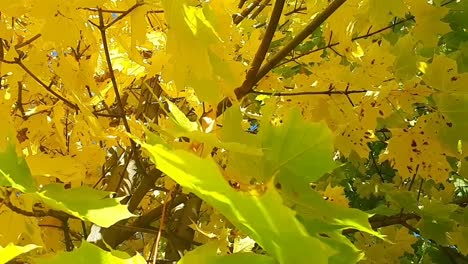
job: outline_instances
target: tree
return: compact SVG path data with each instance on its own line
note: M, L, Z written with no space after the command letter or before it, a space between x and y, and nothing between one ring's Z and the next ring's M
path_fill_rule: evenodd
M468 1L455 0L300 0L180 1L88 0L3 0L0 9L0 117L3 123L0 132L0 262L26 263L157 263L356 263L467 263L468 243L467 183L468 179L468 108Z

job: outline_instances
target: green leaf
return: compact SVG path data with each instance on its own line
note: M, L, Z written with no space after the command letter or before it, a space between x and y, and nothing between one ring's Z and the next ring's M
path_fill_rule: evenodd
M35 187L35 181L31 174L28 166L24 159L18 157L14 145L8 143L6 151L0 153L0 185L13 187L24 193L30 193L38 199L43 201L50 208L68 213L81 219L89 221L103 227L107 227L121 220L134 216L130 213L125 205L120 204L120 199L114 199L110 198L110 192L96 190L86 186L70 189L64 189L62 184L50 184L39 190Z
M169 100L166 100L167 103L169 107L169 111L170 111L168 114L172 121L173 121L177 128L183 131L188 132L199 131L199 125L195 122L191 122L186 116L174 103Z
M324 123L308 123L302 117L297 108L293 108L282 126L276 127L270 124L266 127L262 128L260 135L262 138L262 144L265 154L265 160L264 162L266 179L278 173L278 179L289 178L300 178L309 183L317 180L326 173L334 169L337 165L333 160L333 144L331 132Z
M51 184L44 187L38 194L41 200L53 209L65 212L84 220L92 222L102 227L108 227L120 220L135 216L128 211L127 206L120 204L120 199L110 198L110 192L102 191L93 189L87 186L83 186L78 188L68 189L64 189L62 185L56 184Z
M38 263L51 264L61 264L65 263L70 264L87 264L91 263L110 264L147 264L146 260L140 255L135 255L134 257L124 258L117 257L116 255L122 255L123 252L108 252L103 250L99 247L85 241L82 241L81 247L71 252L62 252L50 258L36 259Z
M420 203L421 211L419 214L422 217L420 222L417 224L421 232L421 236L427 239L431 239L435 240L439 244L444 245L448 244L447 236L448 232L453 231L457 223L451 218L452 213L456 211L459 207L454 204L444 204L439 201L433 200L422 199Z
M417 67L418 59L417 55L415 54L414 49L415 44L413 40L410 35L406 35L398 40L394 48L393 53L396 57L394 65L395 76L404 79L410 79L414 77L418 71Z
M171 56L171 63L163 73L164 78L173 79L180 90L187 86L193 87L200 99L209 103L215 104L222 99L222 92L216 84L216 79L213 67L210 60L210 55L208 51L210 46L221 41L213 27L204 14L202 8L191 6L189 0L173 1L163 0L162 4L164 8L164 13L169 27L167 45L167 51Z
M439 136L442 142L449 146L451 150L455 152L458 144L458 141L461 140L463 144L468 144L468 122L466 122L466 118L468 115L468 94L464 91L457 92L456 90L449 93L438 93L434 94L434 99L437 104L439 111L447 117L445 123L441 123L437 130L438 130Z
M142 147L149 151L153 160L157 162L157 167L185 188L213 206L226 216L234 225L250 236L281 263L326 263L329 256L334 252L318 239L309 235L302 224L296 219L294 211L283 205L282 199L271 183L262 187L263 189L253 189L248 192L237 191L226 182L216 164L211 158L203 159L191 153L181 150L173 150L162 144L150 145L141 142ZM309 249L317 249L314 253Z
M16 257L22 254L32 250L39 247L39 246L31 244L24 246L18 246L11 243L4 247L0 246L0 263L6 263Z
M168 132L175 137L186 137L198 142L205 143L210 146L214 146L220 148L234 152L255 156L260 156L263 154L261 149L255 145L246 144L242 141L236 140L238 138L226 138L220 139L215 133L206 133L201 131L199 125L195 122L191 122L175 104L169 101L168 102L170 111L169 116L173 122L174 127L169 127L162 130L159 127L153 126L154 129L163 133ZM242 131L241 131L243 134L248 134Z
M251 253L238 253L227 255L217 255L217 251L218 247L216 243L209 243L199 247L194 250L187 253L177 264L190 264L194 263L201 264L236 264L240 263L245 264L272 264L276 263L274 259L268 256Z
M15 146L9 142L5 151L6 152L0 152L0 185L15 188L23 192L32 192L36 191L36 186L34 178L32 176L28 166L26 162L23 158L19 158L17 155Z

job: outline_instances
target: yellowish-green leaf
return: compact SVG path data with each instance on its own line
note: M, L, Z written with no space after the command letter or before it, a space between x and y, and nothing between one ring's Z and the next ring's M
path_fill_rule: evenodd
M71 252L62 252L52 257L46 258L36 259L38 263L49 264L63 264L61 263L80 264L96 263L107 264L147 264L146 260L140 255L136 254L136 255L132 257L128 257L122 258L127 254L123 252L115 251L111 252L105 251L97 246L82 240L80 247Z
M0 263L6 263L11 260L15 257L39 247L39 246L31 244L24 246L18 246L10 243L5 247L0 246Z

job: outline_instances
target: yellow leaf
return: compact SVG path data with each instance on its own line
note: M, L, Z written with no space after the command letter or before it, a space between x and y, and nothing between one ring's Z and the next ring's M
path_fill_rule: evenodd
M340 186L331 187L330 183L326 188L322 193L322 194L326 200L336 204L343 207L349 207L349 202L345 195L344 190L344 188Z
M429 47L433 47L437 45L438 40L440 36L450 31L451 29L448 23L445 23L441 21L448 13L449 9L445 7L436 7L432 4L424 0L405 0L410 7L410 11L415 17L416 24L412 32L415 39L422 42L424 46Z
M26 157L26 160L31 171L32 175L37 175L49 177L55 177L66 183L70 182L79 184L84 178L86 174L86 168L81 164L76 162L75 158L68 156L58 156L60 155L53 156L46 154L39 154Z

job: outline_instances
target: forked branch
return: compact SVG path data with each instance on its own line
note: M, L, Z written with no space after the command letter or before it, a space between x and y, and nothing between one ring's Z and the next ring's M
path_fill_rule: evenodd
M295 48L311 34L347 0L334 0L330 5L319 14L294 38L288 43L277 53L259 69L253 79L248 73L246 80L241 87L235 89L236 98L239 100L251 92L254 85L260 80L290 53ZM233 105L229 98L224 98L217 106L217 116L219 116L229 107ZM281 1L277 1L274 9L280 10L277 6ZM278 15L274 10L271 15ZM270 22L273 26L273 16ZM276 29L277 24L275 26Z

